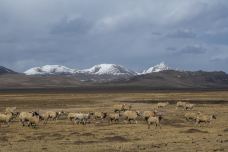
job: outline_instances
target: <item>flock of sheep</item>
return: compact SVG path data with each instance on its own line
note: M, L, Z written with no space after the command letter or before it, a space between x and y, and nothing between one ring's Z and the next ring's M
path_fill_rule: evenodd
M163 109L170 104L167 102L161 102L157 104L157 108L149 111L138 111L132 110L132 105L122 104L118 104L113 106L113 112L108 113L106 112L92 112L88 113L74 112L70 112L58 111L60 112L53 111L49 111L42 113L36 111L30 112L16 112L16 107L10 107L6 108L5 113L0 113L0 123L4 123L9 126L13 119L19 119L20 123L24 126L32 127L36 127L42 120L44 125L49 121L56 120L65 115L68 120L75 124L82 124L84 125L92 122L92 120L98 121L98 120L103 122L105 119L109 121L110 124L114 122L118 122L122 120L129 123L137 123L137 120L142 119L148 124L148 130L153 123L157 127L158 125L161 129L160 121L164 118L164 113L159 109ZM215 115L206 115L199 112L196 113L190 112L196 105L180 101L176 103L176 109L181 108L188 110L184 116L187 121L193 121L197 124L206 123L211 123L212 119L216 119Z

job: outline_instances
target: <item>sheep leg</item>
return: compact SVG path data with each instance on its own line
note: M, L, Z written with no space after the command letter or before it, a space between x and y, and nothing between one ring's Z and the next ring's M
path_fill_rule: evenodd
M6 125L7 123L7 127L9 127L9 122L7 120Z
M46 118L43 123L44 124L46 125L48 120Z
M70 119L70 120L74 126L74 124L75 124L73 120L74 119Z
M76 118L74 121L75 124L79 124L79 122Z
M159 126L161 130L161 124L159 122Z
M23 128L25 125L25 123L24 125L25 121L21 121Z

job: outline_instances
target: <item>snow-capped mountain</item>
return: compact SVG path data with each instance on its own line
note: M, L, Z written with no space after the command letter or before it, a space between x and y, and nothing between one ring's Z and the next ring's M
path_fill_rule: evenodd
M67 67L59 65L44 65L46 66L39 67L35 67L28 70L24 72L27 75L48 75L63 74L73 74L77 71L75 69L71 69Z
M133 71L127 69L122 66L113 64L98 64L100 65L96 65L88 69L79 70L71 69L67 67L59 65L47 65L40 67L35 67L28 70L24 72L27 75L52 75L57 74L55 75L64 74L70 74L74 75L78 74L82 74L101 75L113 75L117 76L124 75L135 75L137 74Z
M64 75L72 76L76 79L80 80L81 81L89 81L100 82L104 82L122 79L129 79L135 76L139 75L143 75L151 73L158 72L171 69L163 62L159 64L152 67L147 70L146 70L141 73L137 73L126 68L120 65L112 64L99 64L91 67L91 68L79 70L69 68L64 66L58 65L47 65L40 67L35 67L28 70L24 72L26 75Z
M80 70L76 72L81 73L87 74L100 75L117 75L115 76L127 75L132 76L130 75L135 75L137 74L133 71L127 69L122 66L113 64L98 64L100 65L96 65L88 69Z
M159 72L167 70L171 70L171 68L167 66L164 62L162 62L159 64L154 66L149 68L149 69L143 71L142 74L146 74L155 72Z

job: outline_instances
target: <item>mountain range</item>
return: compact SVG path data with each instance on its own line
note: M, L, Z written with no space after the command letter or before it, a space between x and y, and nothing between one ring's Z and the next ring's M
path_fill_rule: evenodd
M27 70L23 73L18 73L4 67L0 66L0 89L14 89L21 88L19 89L30 88L77 88L80 90L91 88L96 90L102 89L106 90L112 88L118 89L133 90L142 90L177 89L228 89L228 75L224 72L216 72L194 71L183 71L175 70L163 63L161 63L147 69L140 73L130 70L119 65L111 64L99 64L87 69L78 70L59 65L47 65L40 67L35 67Z
M130 70L120 65L112 64L101 64L92 66L91 68L78 70L76 69L72 69L64 66L58 65L47 65L40 67L34 67L24 72L25 75L32 76L64 76L62 75L68 76L72 76L80 81L89 82L87 81L100 82L108 82L116 80L124 79L126 80L138 75L142 75L154 72L158 72L171 69L166 65L163 62L159 64L149 68L150 69L145 70L141 73L136 72L132 70Z
M120 65L112 64L102 64L96 65L90 68L86 69L78 70L69 68L64 66L58 65L47 65L40 67L34 67L24 72L27 75L71 75L82 74L101 75L106 75L125 76L132 76L137 75L146 74L154 72L158 72L166 70L170 70L172 68L170 68L163 62L159 64L149 68L150 69L145 70L141 73L135 72L132 70L130 70Z

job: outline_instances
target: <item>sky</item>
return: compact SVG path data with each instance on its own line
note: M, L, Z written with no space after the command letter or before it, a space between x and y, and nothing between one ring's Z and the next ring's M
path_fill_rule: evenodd
M22 72L34 66L42 66L48 64L54 64L63 65L71 68L80 69L87 68L99 63L112 63L122 65L132 70L141 71L161 62L164 62L174 68L186 70L224 71L228 72L228 0L119 0L0 0L0 65L7 67L19 72Z

